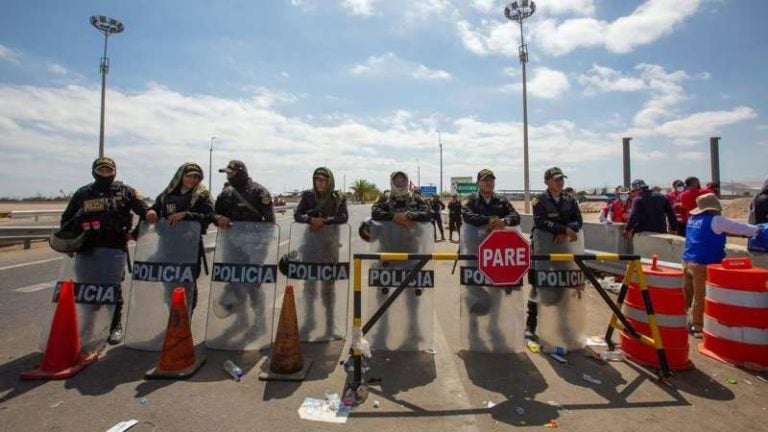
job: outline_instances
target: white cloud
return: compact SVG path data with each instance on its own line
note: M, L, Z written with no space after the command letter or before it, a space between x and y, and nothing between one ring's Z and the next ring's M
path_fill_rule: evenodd
M57 63L51 62L47 62L46 65L48 71L54 75L60 76L64 76L68 75L69 71L63 66Z
M686 151L684 152L679 152L675 153L675 158L680 160L689 161L704 161L708 159L709 155L703 152L693 151Z
M374 5L381 0L342 0L341 4L344 9L348 11L351 15L364 16L370 16L374 14Z
M716 135L723 127L756 118L757 114L755 110L749 107L744 106L740 106L727 111L708 111L695 113L685 117L665 122L656 129L657 132L667 136L684 138L701 137Z
M406 19L413 21L425 20L435 16L440 16L446 13L452 6L451 0L409 0L406 4L405 15Z
M498 7L498 3L500 3L495 0L471 0L470 6L481 12L486 13L492 12L494 10Z
M379 56L371 56L364 63L356 64L350 68L350 72L355 75L359 75L385 77L407 77L418 80L447 80L451 79L451 74L443 70L431 69L424 65L402 59L390 51L389 53Z
M629 77L616 70L596 64L593 64L592 68L585 74L579 75L578 82L585 88L585 92L589 94L608 92L631 92L641 90L647 87L642 79L635 77Z
M16 64L20 64L19 58L21 57L21 53L17 51L2 44L0 44L0 60L4 60Z
M530 96L546 99L556 99L562 96L570 90L570 83L566 74L560 71L544 67L534 69L532 78L527 82L527 90ZM522 91L522 84L518 82L501 87L501 91L506 93L513 92L517 93Z
M528 22L527 28L530 34L526 39L530 43L534 44L548 54L556 56L567 54L579 48L603 47L609 51L616 53L628 53L638 46L650 44L674 31L684 20L698 11L702 0L678 0L672 7L668 0L648 0L626 16L620 17L611 22L595 18L595 6L593 1L573 1L563 0L541 4L542 16L537 19L535 14ZM517 55L517 44L519 44L519 33L516 24L497 19L492 21L484 20L476 26L466 20L458 20L456 28L457 32L465 47L470 51L479 55L500 54L510 56ZM557 16L563 14L574 14L579 16L572 18L562 19Z

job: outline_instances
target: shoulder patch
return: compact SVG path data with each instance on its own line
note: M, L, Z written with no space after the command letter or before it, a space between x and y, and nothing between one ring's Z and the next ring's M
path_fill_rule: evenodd
M531 200L531 207L536 206L539 201L539 197L537 196Z
M264 194L263 196L262 194L261 200L262 204L267 205L271 204L271 198L269 194Z
M132 191L134 195L137 200L143 201L144 199L143 195L136 189L132 189Z

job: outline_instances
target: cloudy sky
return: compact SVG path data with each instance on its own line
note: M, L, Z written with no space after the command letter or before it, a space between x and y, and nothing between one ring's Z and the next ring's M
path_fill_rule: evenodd
M210 137L215 136L214 169L234 158L245 160L254 178L275 192L308 188L313 168L327 164L336 174L338 188L361 177L386 187L390 171L403 168L415 178L419 166L422 184L439 184L438 129L443 140L445 189L451 176L473 175L486 166L497 172L497 188L515 189L523 186L521 66L517 57L520 29L501 14L506 2L489 0L318 0L116 1L69 1L5 2L0 24L0 196L48 195L73 190L90 180L90 164L98 152L101 37L88 23L89 15L104 14L124 21L126 32L110 38L107 104L106 154L118 160L118 176L148 195L157 195L183 161L197 161L207 169ZM621 136L632 136L633 176L664 185L689 174L709 179L709 136L721 136L721 171L724 181L757 181L767 175L768 139L768 57L766 53L768 2L757 0L539 0L536 13L526 22L526 40L529 44L528 83L531 184L536 189L547 166L562 166L574 187L621 183ZM213 189L220 190L224 175L214 174Z

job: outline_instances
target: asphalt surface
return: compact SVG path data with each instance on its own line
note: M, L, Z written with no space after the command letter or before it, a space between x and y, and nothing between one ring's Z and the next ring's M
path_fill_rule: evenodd
M345 426L300 420L297 411L305 397L323 397L326 392L341 392L347 377L337 361L346 359L347 341L301 345L305 356L314 360L308 377L303 383L263 382L256 379L267 352L233 352L204 350L205 313L193 314L193 336L208 362L189 381L145 381L143 375L157 361L157 354L111 346L98 361L70 380L50 382L23 382L17 377L42 359L37 349L41 331L52 311L50 284L57 276L62 261L57 253L40 247L0 254L0 431L105 431L122 420L140 420L130 431L299 430L364 429L375 430L480 431L518 428L539 429L554 419L562 429L581 431L731 431L763 431L768 417L768 384L766 376L734 368L698 354L691 339L691 357L697 369L677 373L666 383L658 383L653 374L629 362L604 363L588 358L588 352L571 353L565 366L542 354L480 354L467 351L460 346L458 277L450 274L452 262L435 262L436 286L434 293L434 353L376 353L367 377L381 379L371 385L368 400L354 410ZM603 335L611 312L592 288L586 290L589 335ZM351 206L352 250L367 252L368 248L356 235L358 223L369 213L370 206ZM222 370L222 363L230 358L247 372L242 383L233 382ZM281 250L284 254L291 218L287 215L278 217L281 228ZM199 312L207 310L208 282L201 276ZM438 241L435 251L455 252L456 244Z

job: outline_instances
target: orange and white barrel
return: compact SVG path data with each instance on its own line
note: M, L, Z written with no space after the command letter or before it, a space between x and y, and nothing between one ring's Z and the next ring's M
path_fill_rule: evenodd
M652 265L643 267L654 313L661 337L668 364L670 370L685 370L694 367L689 357L689 340L688 335L686 305L683 284L683 272L679 270L659 267L655 257ZM641 290L636 280L630 282L622 310L627 319L638 332L651 338L653 338ZM622 331L621 336L621 346L627 358L639 364L650 367L660 367L656 347L647 345Z
M703 340L699 347L700 352L711 357L729 364L756 370L768 370L768 269L753 267L750 258L726 258L719 264L708 265L707 272L706 295L704 317Z

